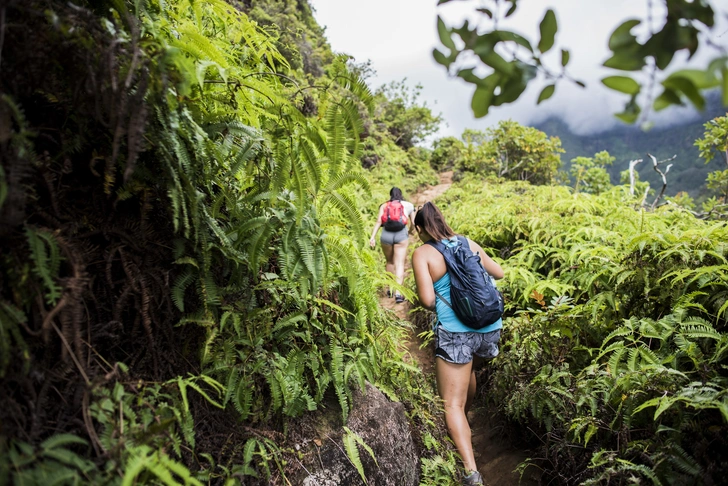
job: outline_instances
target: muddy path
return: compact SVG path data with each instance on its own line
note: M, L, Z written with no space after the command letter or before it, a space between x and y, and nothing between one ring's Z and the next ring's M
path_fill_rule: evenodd
M527 452L515 448L505 439L501 435L498 427L489 420L489 411L484 408L478 408L478 400L468 416L471 426L474 452L478 468L487 484L504 486L531 485L539 484L533 477L525 477L521 480L515 468L528 457ZM434 370L435 366L433 344L421 349L422 341L417 335L422 330L411 328L405 344L413 361L421 368L428 380L435 380ZM411 202L417 207L428 201L432 201L449 189L452 184L453 171L440 173L440 183L421 190L411 196ZM393 311L400 319L409 321L411 306L408 302L395 304L394 299L382 296L379 301L382 306ZM416 233L409 237L410 244L408 257L405 266L406 278L411 272L411 252L421 243Z

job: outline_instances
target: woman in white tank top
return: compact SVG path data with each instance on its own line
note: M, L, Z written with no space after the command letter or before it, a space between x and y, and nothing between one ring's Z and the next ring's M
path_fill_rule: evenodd
M370 245L373 249L376 244L376 235L379 229L383 228L380 241L386 261L386 271L392 273L400 285L403 283L405 262L409 241L408 237L413 227L415 211L413 204L404 200L401 190L394 186L390 191L390 200L380 206L376 222L371 234ZM397 290L394 296L397 303L403 302L404 298ZM393 213L397 213L399 217L390 220ZM387 293L391 298L391 290Z

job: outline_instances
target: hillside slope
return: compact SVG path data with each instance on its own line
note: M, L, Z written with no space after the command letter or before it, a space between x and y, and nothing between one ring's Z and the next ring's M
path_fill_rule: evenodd
M697 119L688 123L669 127L643 131L636 127L623 126L594 135L579 135L572 132L564 121L553 117L535 126L551 136L560 137L565 152L561 156L564 171L568 172L571 160L578 156L591 156L599 151L606 150L617 159L609 169L612 183L619 184L620 172L627 169L630 160L642 158L644 162L638 166L641 179L649 181L653 188L661 185L658 174L654 171L646 154L651 153L661 160L677 155L668 177L667 194L674 195L681 191L687 191L694 199L704 195L706 175L717 168L713 165L706 165L694 144L696 139L702 137L706 121L725 114L717 94L707 97L707 108Z

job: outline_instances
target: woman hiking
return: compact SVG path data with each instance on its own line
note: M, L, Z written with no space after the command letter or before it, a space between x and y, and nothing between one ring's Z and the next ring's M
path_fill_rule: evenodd
M411 230L415 211L413 204L404 200L401 189L393 186L390 192L390 200L381 205L370 239L370 245L373 249L376 243L375 238L379 228L383 227L380 239L382 250L386 260L386 271L394 274L397 282L401 285L404 279L404 269L409 241L408 225ZM405 299L397 290L394 295L396 303L401 303ZM391 289L387 296L392 297Z
M413 252L412 263L419 299L423 307L436 311L437 319L435 326L435 369L438 391L444 402L446 427L462 459L466 471L462 485L472 486L484 484L475 462L467 414L476 391L476 380L474 369L483 359L491 359L498 355L498 345L502 324L501 318L481 329L475 330L464 325L450 306L451 298L450 276L442 253L431 244L424 244ZM491 277L499 279L505 276L501 266L490 258L479 245L471 240L459 240L447 223L439 209L429 201L418 211L414 220L415 228L422 242L441 242L446 246L452 248L466 241L470 249L480 257L480 263Z

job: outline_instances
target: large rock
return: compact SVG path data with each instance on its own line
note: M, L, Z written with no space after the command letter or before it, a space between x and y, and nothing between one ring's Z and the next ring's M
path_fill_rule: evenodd
M376 458L376 463L364 448L358 447L368 486L414 486L418 484L420 466L403 404L391 401L375 387L367 382L365 395L358 390L354 391L352 408L347 421L346 426L361 437L372 450ZM306 445L305 473L298 478L298 484L313 486L356 485L364 484L357 470L351 463L344 449L343 440L345 433L341 421L339 412L338 424L331 424L332 417L320 416L317 421L317 438Z

